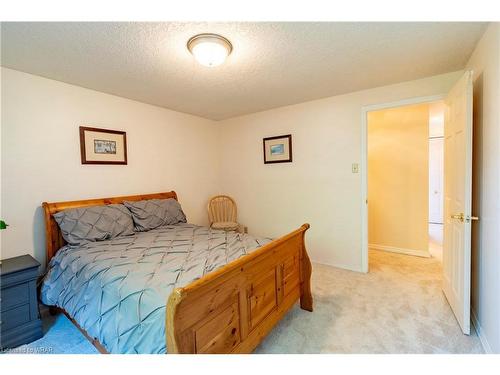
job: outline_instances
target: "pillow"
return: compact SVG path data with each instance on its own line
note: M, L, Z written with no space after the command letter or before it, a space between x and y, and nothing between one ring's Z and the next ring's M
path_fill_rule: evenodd
M172 198L168 199L155 199L136 201L126 201L122 203L131 211L135 226L136 231L145 231L166 225L171 225L186 222L186 217L180 205L177 200Z
M134 234L134 227L132 218L130 213L124 205L120 204L112 204L108 205L93 206L64 210L53 215L61 230L63 237L68 244L73 245L78 245L87 242L101 241L114 238L118 236L130 235Z

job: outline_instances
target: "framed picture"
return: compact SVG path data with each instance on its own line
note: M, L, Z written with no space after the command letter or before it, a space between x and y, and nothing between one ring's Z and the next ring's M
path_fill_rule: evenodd
M289 133L289 135L284 135L265 138L263 140L264 162L265 164L276 163L292 162L292 137Z
M86 127L80 126L80 138L81 160L82 164L118 164L127 165L127 156L126 133L122 131Z

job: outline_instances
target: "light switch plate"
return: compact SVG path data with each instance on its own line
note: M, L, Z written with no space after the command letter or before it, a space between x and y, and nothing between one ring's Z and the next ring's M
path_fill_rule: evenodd
M357 163L353 163L352 166L352 173L358 173L359 171L359 164Z

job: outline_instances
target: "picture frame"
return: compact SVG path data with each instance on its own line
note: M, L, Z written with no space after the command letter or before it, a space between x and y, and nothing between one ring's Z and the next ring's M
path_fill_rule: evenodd
M284 135L263 138L263 148L264 164L283 163L292 162L292 134Z
M81 164L98 164L121 165L125 165L128 163L127 158L127 153L126 132L122 131L82 126L79 126L80 138Z

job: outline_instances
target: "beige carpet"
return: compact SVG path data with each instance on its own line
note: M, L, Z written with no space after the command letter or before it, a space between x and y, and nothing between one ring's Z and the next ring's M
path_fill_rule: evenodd
M475 332L468 336L463 335L441 290L441 264L435 258L423 258L370 250L370 273L363 274L317 264L313 264L313 292L315 300L315 311L311 313L302 310L296 305L257 349L255 353L483 353L482 347Z

